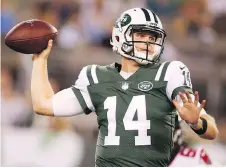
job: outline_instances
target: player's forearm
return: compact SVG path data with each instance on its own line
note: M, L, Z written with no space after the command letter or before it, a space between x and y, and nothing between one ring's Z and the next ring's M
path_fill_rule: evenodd
M201 135L198 136L202 137L200 138L212 140L216 138L218 134L218 130L214 119L210 116L207 114L202 114L201 117L205 119L206 119L207 123L207 129L205 133ZM193 129L198 130L202 128L203 127L203 123L202 125L203 121L200 119L199 118L198 125L194 127L193 128Z
M54 95L54 92L52 88L48 79L47 60L48 59L35 59L33 63L33 68L31 80L31 94L33 106L34 111L39 114L44 115L53 115L52 109L51 105L52 106L51 100L53 95Z

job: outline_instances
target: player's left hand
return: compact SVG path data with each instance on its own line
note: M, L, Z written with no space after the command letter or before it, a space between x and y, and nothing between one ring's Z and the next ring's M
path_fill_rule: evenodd
M196 124L198 121L200 114L200 113L202 109L205 105L206 104L206 100L203 100L199 107L198 105L199 99L199 95L197 91L196 91L194 95L195 97L194 103L188 91L185 91L186 97L180 92L179 95L183 103L183 106L180 105L174 98L173 103L174 104L181 118L187 122L191 124Z

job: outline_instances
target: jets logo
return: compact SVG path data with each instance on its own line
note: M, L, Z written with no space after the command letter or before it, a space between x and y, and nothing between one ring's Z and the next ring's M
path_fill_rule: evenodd
M130 15L126 14L124 15L117 20L115 26L116 28L123 27L129 24L131 21L132 20Z
M153 84L151 82L147 81L142 81L144 82L140 82L138 85L138 89L142 91L148 91L152 89L153 88Z

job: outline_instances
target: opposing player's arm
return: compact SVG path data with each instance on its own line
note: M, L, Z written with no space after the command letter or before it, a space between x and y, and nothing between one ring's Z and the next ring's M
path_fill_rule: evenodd
M197 93L196 91L195 96L192 91L192 85L190 77L190 73L187 67L181 62L177 61L173 61L169 66L167 71L169 72L167 73L165 78L168 82L167 89L167 94L170 100L172 100L177 109L178 112L181 118L189 122L193 130L201 137L207 139L213 139L217 137L218 131L214 119L206 113L205 109L203 108L205 104L204 100L200 105L199 101L198 92Z
M84 67L80 73L79 77L74 86L70 87L72 88L65 89L55 94L54 93L50 83L48 79L47 60L49 54L51 49L51 44L50 42L48 48L38 55L33 55L33 68L31 82L31 93L33 108L36 113L41 115L54 116L70 116L80 114L84 112L87 114L94 110L94 108L89 95L87 87L88 87L89 83L86 72L87 67Z

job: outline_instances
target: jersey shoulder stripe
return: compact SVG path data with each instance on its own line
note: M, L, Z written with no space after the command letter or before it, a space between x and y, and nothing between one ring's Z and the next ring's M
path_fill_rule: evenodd
M72 86L72 89L75 94L79 100L83 109L85 111L84 109L87 109L87 106L89 110L87 111L95 111L95 108L92 102L88 88L91 84L88 74L92 79L91 74L91 64L90 66L86 66L82 69L74 86ZM86 106L82 105L85 103ZM90 72L90 74L87 73ZM76 90L78 91L75 91Z
M97 70L97 65L92 65L91 70L91 75L93 79L95 85L96 84L99 82L97 77L96 68Z
M94 84L94 82L91 71L92 67L92 65L88 65L87 68L87 73L86 71L87 75L90 85Z
M171 62L163 62L159 68L155 77L155 81L164 81L164 78L168 67L170 63Z
M97 65L88 65L87 68L87 75L90 85L99 83L97 76L96 69L97 69Z
M160 81L164 81L164 80L168 66L169 66L170 62L166 62L163 67L162 72L160 77Z

